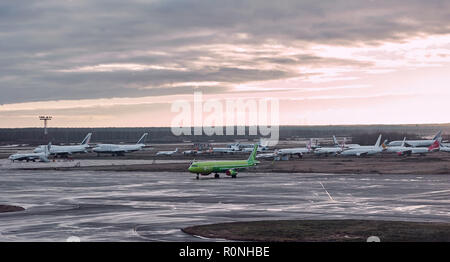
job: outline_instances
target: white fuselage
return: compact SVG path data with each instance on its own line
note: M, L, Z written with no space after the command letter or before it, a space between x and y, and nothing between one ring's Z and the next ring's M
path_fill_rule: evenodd
M160 151L155 154L158 156L163 155L170 156L178 152L177 151L177 150L173 151Z
M262 152L267 150L267 147L258 146L257 151L258 152ZM247 147L246 147L242 149L242 152L252 152L253 150L253 148Z
M413 147L426 147L431 146L434 142L436 140L405 140L405 143ZM390 147L394 147L401 146L403 142L404 141L392 141L387 145Z
M344 150L340 147L322 147L314 150L314 154L319 155L330 155L335 154L335 155L339 154Z
M212 151L214 153L233 153L237 151L238 151L238 149L233 147L229 148L213 148Z
M341 152L341 155L346 156L356 156L369 155L373 155L379 153L381 153L383 149L381 146L375 147L377 146L359 146L359 147L347 149Z
M85 144L87 145L83 145L63 146L59 146L55 145L51 147L50 152L50 154L54 155L57 154L66 154L83 153L87 153L88 151L89 145ZM32 152L37 153L41 153L45 151L45 145L42 145L38 147Z
M277 156L278 155L274 152L270 153L265 153L256 155L256 159L265 159L276 158Z
M399 146L395 146L393 147L388 147L383 151L385 152L396 153L401 155L408 154L424 154L430 152L428 148L426 147L411 147Z
M302 155L311 152L311 150L307 148L287 148L285 149L281 149L277 151L277 155Z
M46 153L42 152L43 153L20 153L14 154L8 157L9 160L14 161L22 161L24 160L28 162L29 161L34 161L39 159L42 162L49 162L48 157L48 156Z
M110 144L98 144L93 150L94 152L99 153L113 153L111 154L120 153L126 153L131 152L143 150L141 149L145 147L145 144L130 144L126 145Z
M450 146L444 146L444 145L440 147L440 151L445 152L450 152Z

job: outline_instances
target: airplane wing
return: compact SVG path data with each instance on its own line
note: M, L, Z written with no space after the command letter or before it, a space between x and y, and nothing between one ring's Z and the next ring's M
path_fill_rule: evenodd
M412 144L411 144L406 141L404 142L405 144L405 146L414 147L416 146Z

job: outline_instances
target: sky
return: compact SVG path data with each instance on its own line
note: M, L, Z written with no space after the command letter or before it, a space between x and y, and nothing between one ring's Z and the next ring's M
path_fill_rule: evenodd
M176 114L170 110L174 102L181 100L192 101L194 92L202 92L204 101L214 99L223 104L228 99L252 99L258 101L269 98L279 100L279 125L395 124L432 123L450 123L450 1L420 0L391 1L385 0L338 0L332 1L298 0L265 1L163 0L106 0L92 1L32 0L28 1L0 1L0 128L41 126L38 115L53 115L50 126L65 127L100 127L169 126Z

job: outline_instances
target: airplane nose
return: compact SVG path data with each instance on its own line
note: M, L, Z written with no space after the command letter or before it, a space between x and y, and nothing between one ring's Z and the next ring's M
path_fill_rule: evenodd
M188 169L189 172L195 173L195 167L190 166Z

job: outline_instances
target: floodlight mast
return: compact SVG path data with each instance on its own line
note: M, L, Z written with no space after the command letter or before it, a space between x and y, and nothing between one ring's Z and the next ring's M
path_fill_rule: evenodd
M42 121L44 121L44 135L48 135L48 132L47 127L48 121L52 120L52 116L39 116L39 119Z

